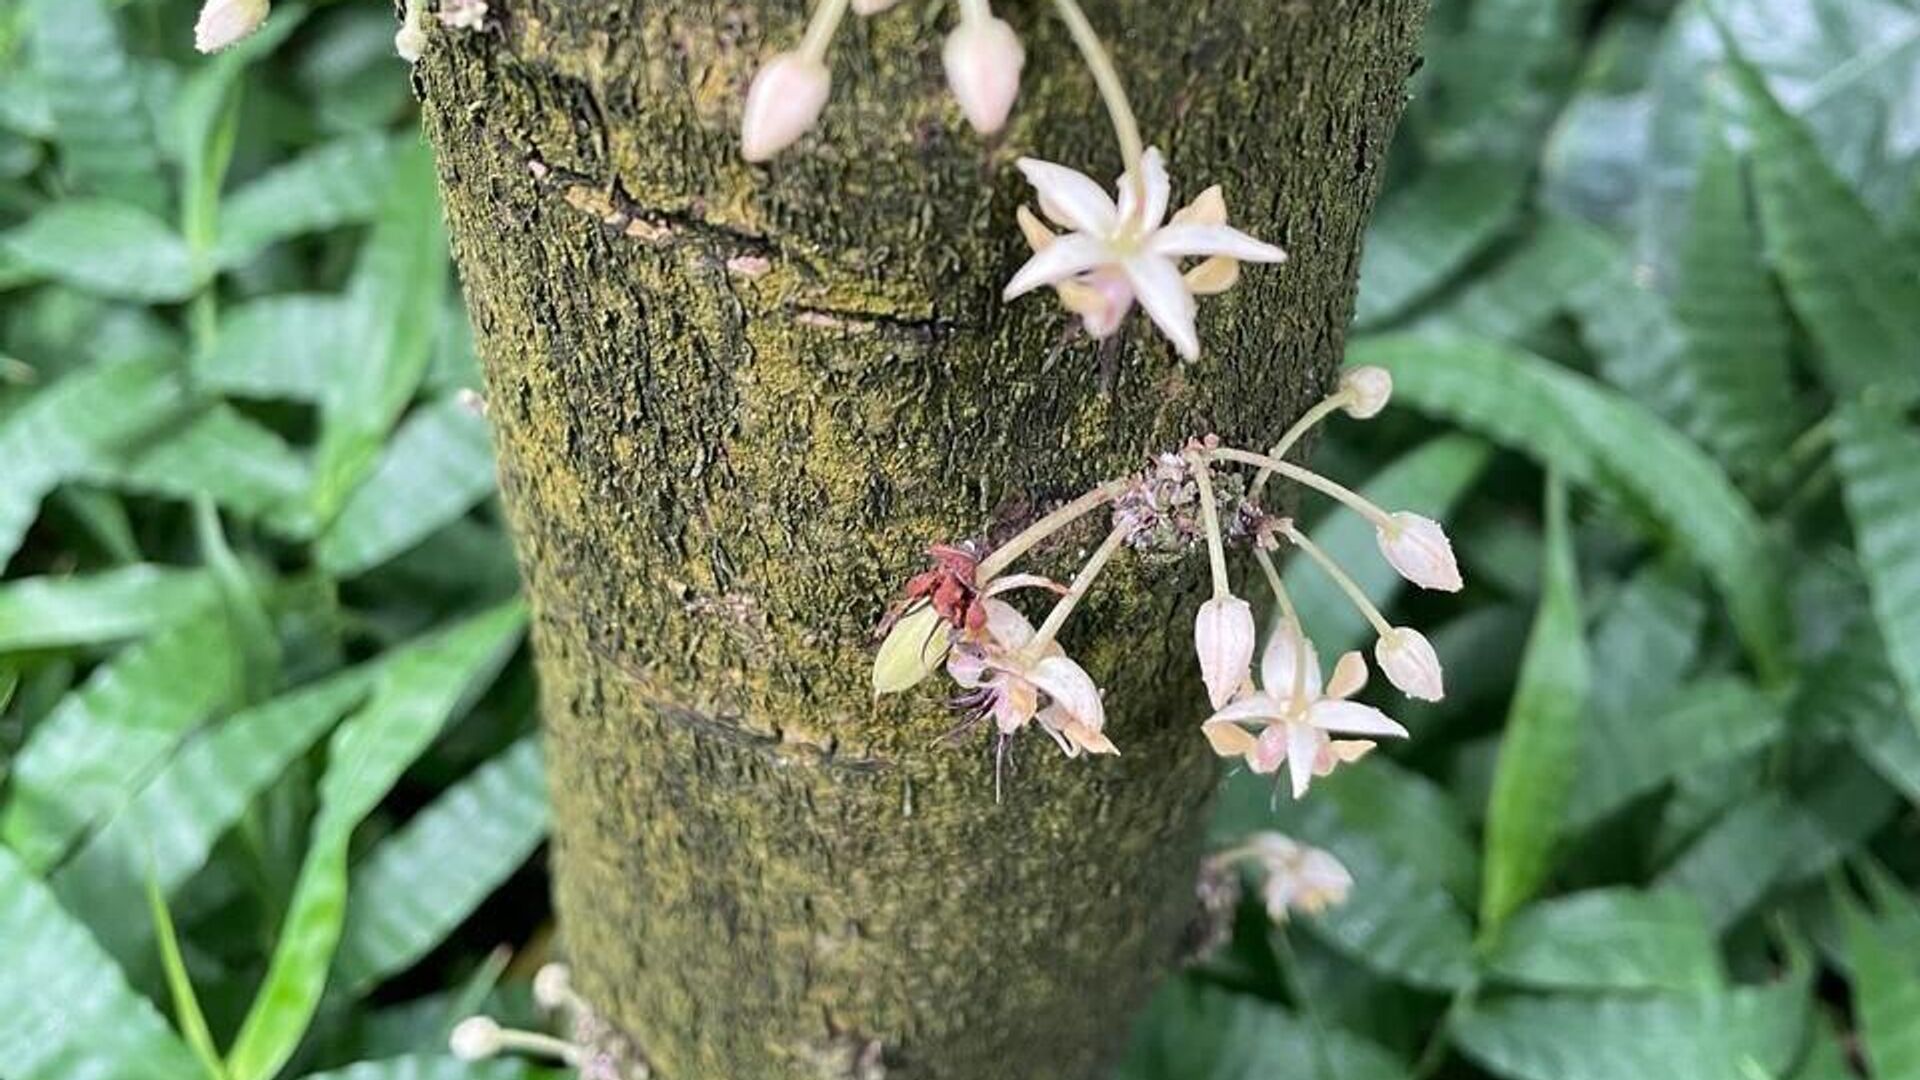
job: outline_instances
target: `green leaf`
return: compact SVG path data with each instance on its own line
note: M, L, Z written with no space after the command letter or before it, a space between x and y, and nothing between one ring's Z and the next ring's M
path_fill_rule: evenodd
M0 243L10 258L33 273L97 295L150 303L169 303L188 299L199 287L187 242L163 221L143 209L125 203L79 199L54 202L23 224L0 236Z
M1382 468L1360 488L1361 495L1390 510L1406 510L1443 520L1481 475L1492 453L1486 444L1464 435L1442 435L1414 449ZM1288 567L1286 582L1304 624L1330 657L1355 647L1372 635L1365 619L1332 581L1300 559ZM1375 531L1370 523L1342 507L1334 509L1310 530L1311 538L1336 559L1378 604L1386 608L1404 583L1380 555Z
M163 969L175 1007L176 1019L202 1069L211 1080L225 1080L225 1071L185 965L172 917L158 884L150 877L148 881L147 896L155 937L159 944Z
M1629 997L1511 997L1477 1006L1456 1025L1456 1043L1490 1072L1516 1080L1645 1080L1650 1077L1683 1077L1687 1080L1748 1080L1782 1073L1796 1057L1808 1020L1807 988L1798 979L1775 985L1699 994L1665 994Z
M154 212L164 208L168 197L149 112L142 100L142 80L123 48L115 21L101 0L32 0L30 17L33 58L53 116L53 129L63 170L82 187Z
M396 163L404 154L400 141L381 135L357 135L329 142L267 172L231 193L222 205L216 257L221 266L231 267L244 263L275 243L292 237L372 220L395 181Z
M6 942L6 962L0 965L0 1056L10 1080L73 1080L85 1076L118 1080L178 1080L198 1072L193 1054L171 1031L149 1002L129 989L122 974L79 925L63 912L48 890L14 852L0 846L0 941Z
M39 503L53 488L107 457L122 444L163 422L182 407L181 386L163 364L142 362L92 366L65 378L38 393L0 422L0 461L6 462L7 482L0 485L0 568L14 555L38 512Z
M1797 413L1789 363L1787 322L1765 263L1739 158L1723 137L1715 137L1702 160L1681 252L1674 310L1684 333L1694 392L1691 396L1692 429L1736 475L1751 476L1774 463L1794 437Z
M491 677L518 641L523 622L523 612L516 603L475 618L384 663L371 700L337 729L331 741L309 845L266 975L229 1052L228 1067L234 1080L266 1080L279 1071L293 1054L316 1012L341 933L348 895L347 862L350 835L430 743L476 685Z
M0 586L0 652L103 644L140 636L182 619L210 605L216 593L206 571L138 564L86 576L25 578Z
M1841 408L1835 420L1835 456L1843 481L1843 492L1859 550L1860 563L1868 583L1872 609L1894 673L1905 695L1907 715L1920 726L1920 522L1914 515L1920 504L1920 475L1914 471L1920 454L1920 435L1889 410L1858 404Z
M1471 334L1494 339L1514 340L1536 329L1565 308L1569 299L1591 279L1593 267L1615 256L1604 234L1588 225L1559 216L1544 217L1516 251L1409 324L1423 331Z
M1389 857L1408 866L1427 879L1442 885L1458 902L1470 904L1479 884L1479 857L1464 811L1444 788L1420 774L1382 757L1369 758L1365 768L1339 771L1336 779L1321 782L1314 790L1338 810L1342 827L1367 836Z
M529 735L447 790L353 868L347 921L336 959L336 977L343 992L357 993L410 966L437 945L530 856L546 836L548 808L537 740Z
M1783 677L1787 662L1785 603L1775 551L1760 518L1712 460L1653 415L1624 398L1532 354L1477 340L1394 335L1363 338L1349 346L1348 362L1381 364L1393 371L1399 400L1465 425L1551 465L1575 483L1607 485L1637 499L1712 578L1726 598L1734 624L1764 677Z
M1541 602L1526 649L1502 739L1489 803L1481 908L1482 933L1492 935L1546 881L1579 761L1581 722L1589 681L1577 565L1567 512L1565 487L1556 474L1549 478L1546 503L1547 538Z
M1879 225L1842 178L1833 172L1804 126L1781 107L1750 64L1736 59L1730 69L1756 143L1751 156L1758 205L1772 262L1784 284L1790 304L1814 337L1827 381L1838 395L1853 395L1877 385L1907 404L1920 397L1920 324L1911 314L1920 308L1920 259Z
M1912 1023L1920 1008L1920 958L1899 950L1871 917L1843 893L1840 909L1847 940L1856 1015L1864 1035L1866 1059L1871 1063L1873 1080L1920 1080L1920 1027Z
M1590 708L1597 716L1630 724L1649 712L1666 708L1699 657L1701 629L1707 612L1689 571L1682 572L1656 563L1640 570L1615 591L1592 628Z
M1779 706L1739 678L1721 677L1690 685L1667 707L1651 713L1590 713L1585 729L1580 769L1567 810L1568 826L1581 830L1674 778L1760 749L1781 736L1786 725Z
M412 547L439 528L465 514L495 489L495 470L486 421L455 399L449 397L418 410L399 428L367 479L347 500L340 513L315 546L315 556L324 570L338 578L365 571Z
M53 865L87 827L122 808L141 784L195 727L230 701L237 688L236 654L223 613L209 612L131 646L95 671L84 686L67 696L34 731L12 767L10 799L0 817L0 836L28 865L41 870Z
M214 344L191 357L193 376L198 384L231 396L311 402L321 399L338 369L352 361L349 304L333 295L293 293L256 300L233 307L223 317Z
M304 460L280 435L222 403L214 405L184 426L154 440L130 454L102 462L87 471L88 479L132 492L189 500L205 496L236 515L253 520L284 520L283 514L297 519L297 501L306 489L310 477Z
M1593 258L1581 283L1568 296L1568 308L1578 319L1581 337L1595 356L1601 376L1661 416L1676 421L1683 417L1696 394L1693 372L1688 368L1683 334L1664 298L1652 289L1651 283L1619 243L1594 229L1586 244Z
M347 309L353 363L335 365L321 399L323 430L318 450L312 503L316 522L329 523L373 466L391 428L413 396L430 362L448 265L432 161L424 146L413 146L396 162L393 182L347 291Z
M478 1062L468 1062L448 1056L430 1055L410 1055L388 1059L360 1062L338 1069L309 1074L304 1080L527 1080L534 1073L524 1062L510 1059L500 1059Z
M1117 1080L1271 1080L1283 1063L1287 1080L1403 1080L1408 1074L1406 1068L1383 1049L1347 1031L1314 1023L1260 998L1235 993L1185 977L1165 983L1136 1027L1127 1058L1119 1071Z
M1389 194L1372 220L1363 250L1355 321L1362 328L1385 323L1446 281L1497 234L1518 209L1525 190L1525 171L1507 163L1478 158L1433 167L1406 189Z
M1715 943L1697 903L1683 893L1616 888L1581 892L1537 903L1517 912L1496 940L1486 960L1489 972L1503 980L1532 987L1578 990L1710 990L1722 983Z

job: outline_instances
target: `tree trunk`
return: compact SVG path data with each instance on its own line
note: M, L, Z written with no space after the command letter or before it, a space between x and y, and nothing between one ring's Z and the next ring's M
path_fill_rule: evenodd
M928 545L1006 527L1207 430L1244 443L1272 437L1328 386L1349 316L1360 235L1413 62L1420 0L1111 0L1090 13L1112 44L1150 139L1168 152L1178 203L1221 181L1237 224L1292 251L1289 265L1249 268L1234 291L1202 302L1203 359L1183 366L1136 311L1117 355L1062 337L1067 318L1048 294L1003 306L998 290L1025 254L1012 212L1028 194L1010 162L1029 153L1110 177L1120 168L1093 86L1046 5L1002 3L1029 49L1025 87L1005 139L988 145L967 131L945 93L937 59L947 6L913 0L871 21L847 21L834 55L835 93L820 129L767 168L741 162L735 132L745 83L760 57L797 41L805 11L793 0L503 0L482 33L438 29L417 77L439 158L454 246L486 368L507 503L532 599L556 820L553 862L561 927L579 987L609 1023L614 1053L645 1058L663 1079L1092 1077L1123 1049L1132 1012L1176 956L1215 768L1197 728L1203 702L1188 641L1205 558L1167 569L1120 560L1064 638L1106 688L1117 758L1065 761L1041 733L1023 734L1000 802L986 736L942 743L951 722L933 685L875 704L867 686L873 627ZM1067 575L1092 531L1042 553L1041 565Z

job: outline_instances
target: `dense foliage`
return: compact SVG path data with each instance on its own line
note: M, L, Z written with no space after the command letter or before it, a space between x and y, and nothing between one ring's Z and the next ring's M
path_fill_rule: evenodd
M1920 850L1913 842L1920 770L1920 215L1920 4L1912 0L1723 0L1717 3L1442 0L1364 261L1353 360L1392 368L1398 409L1322 443L1319 460L1378 499L1447 519L1469 576L1460 596L1406 598L1448 662L1447 700L1397 712L1416 737L1329 779L1297 805L1244 772L1227 778L1216 831L1222 844L1271 827L1335 852L1357 879L1345 905L1277 927L1248 900L1227 943L1168 984L1136 1032L1128 1079L1486 1075L1516 1080L1920 1076ZM0 11L0 934L0 1072L9 1077L508 1077L533 1071L515 1061L468 1066L444 1054L451 1022L476 1010L537 1026L525 978L546 956L548 914L537 864L546 818L512 558L500 526L470 338L450 279L431 177L385 3L277 4L266 32L214 60L191 54L186 0L31 0ZM1325 654L1364 634L1333 588L1300 565L1288 577ZM1396 584L1351 518L1310 530L1383 596Z

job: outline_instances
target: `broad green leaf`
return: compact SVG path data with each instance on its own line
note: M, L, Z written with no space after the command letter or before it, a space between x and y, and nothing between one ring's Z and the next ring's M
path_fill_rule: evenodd
M1715 942L1697 903L1683 893L1615 888L1576 893L1537 903L1519 911L1503 929L1487 956L1488 971L1502 980L1533 987L1576 990L1711 990L1722 982Z
M137 564L86 576L25 578L0 585L0 652L103 644L139 636L182 619L208 606L216 596L213 584L204 570Z
M1365 768L1341 770L1335 779L1320 782L1313 791L1337 808L1343 827L1366 836L1391 858L1416 870L1422 877L1440 884L1459 902L1470 905L1479 884L1479 858L1465 813L1445 789L1422 775L1380 756L1368 760Z
M363 248L346 296L352 363L335 365L321 399L323 430L318 450L312 504L316 522L329 523L373 467L391 429L418 387L430 361L448 265L432 161L424 146L413 146L400 156L376 224Z
M1510 997L1477 1005L1455 1026L1455 1041L1468 1055L1494 1074L1514 1080L1642 1080L1662 1076L1690 1080L1748 1080L1780 1074L1794 1061L1803 1038L1809 1012L1808 989L1797 979L1769 986L1706 993L1621 996Z
M1586 277L1568 296L1568 307L1578 320L1581 337L1596 358L1601 375L1638 402L1671 421L1679 422L1697 393L1687 359L1682 331L1666 302L1620 244L1595 229L1586 243L1592 257Z
M454 398L446 398L416 411L396 432L364 484L355 490L314 548L319 564L335 577L347 577L373 567L411 547L442 526L466 513L495 489L495 468L485 420Z
M290 237L368 221L374 217L395 180L395 165L403 153L400 142L386 136L360 135L329 142L272 169L232 192L223 202L216 257L222 266L237 266L271 245Z
M190 500L204 495L236 515L252 520L273 520L282 512L297 513L294 505L306 488L309 473L300 455L280 435L222 403L214 405L190 422L131 453L102 462L88 473L89 479L128 491Z
M1378 363L1393 371L1399 400L1459 422L1555 467L1574 483L1610 485L1639 501L1712 578L1726 598L1734 624L1763 675L1774 679L1784 674L1787 658L1784 597L1774 549L1758 516L1711 459L1660 420L1628 400L1532 354L1476 340L1396 335L1359 339L1347 350L1350 363Z
M162 363L135 362L90 367L65 378L38 393L0 421L0 460L6 463L6 482L0 485L0 569L12 557L37 514L41 499L57 485L84 472L127 442L166 420L182 407L182 388Z
M1578 575L1563 483L1556 474L1549 479L1547 498L1547 555L1541 599L1502 736L1488 813L1480 913L1483 934L1496 934L1504 921L1536 892L1549 876L1554 848L1560 836L1571 786L1578 774L1582 716L1590 683Z
M214 344L191 357L192 372L197 384L236 397L319 401L338 369L354 361L348 301L332 295L294 293L260 299L232 307L223 317Z
M1460 435L1443 435L1410 451L1383 468L1358 489L1363 496L1390 510L1407 510L1442 520L1482 474L1491 452L1481 441ZM1296 560L1287 567L1286 582L1303 622L1328 660L1371 636L1365 619L1332 581L1303 560ZM1311 538L1343 565L1358 584L1384 608L1404 583L1381 556L1373 525L1342 507L1335 507L1310 530Z
M355 1063L343 1068L308 1074L304 1080L527 1080L535 1074L527 1063L513 1059L499 1059L477 1062L467 1062L450 1056L421 1054Z
M130 963L147 945L146 924L128 916L138 883L148 876L169 896L204 866L217 841L237 822L260 793L323 737L339 718L363 699L374 675L368 666L346 670L226 718L193 738L51 878L62 902L100 934L103 947Z
M496 671L518 641L524 616L517 603L493 610L383 663L371 700L337 729L331 740L309 846L265 978L229 1051L228 1068L234 1080L268 1080L284 1066L301 1041L318 1007L343 926L348 893L347 870L348 846L354 828L373 810L409 765L426 749L469 693Z
M1361 263L1355 323L1363 327L1383 324L1438 287L1492 239L1517 210L1524 192L1524 171L1504 162L1476 159L1435 166L1407 189L1387 195L1369 227Z
M167 224L146 211L132 205L101 200L68 200L53 203L20 226L0 235L0 243L12 260L34 273L100 296L151 303L177 302L188 298L199 288L187 242Z
M149 114L142 100L142 81L123 47L118 29L103 0L31 0L26 6L31 24L33 60L51 112L61 168L81 187L156 212L165 206L167 190Z
M1738 60L1729 68L1756 141L1751 157L1758 206L1771 259L1784 284L1789 302L1816 342L1825 377L1837 394L1852 395L1876 386L1908 403L1920 395L1920 323L1911 314L1920 308L1920 257L1885 231L1823 157L1805 128L1782 108L1750 65Z
M1920 803L1920 728L1907 705L1876 626L1870 617L1858 620L1844 641L1822 662L1813 667L1795 703L1795 722L1821 734L1839 733L1846 738L1862 758L1909 799Z
M1873 918L1849 898L1844 897L1840 906L1847 939L1855 1008L1864 1037L1865 1052L1874 1080L1920 1080L1920 1027L1912 1021L1920 1012L1920 957L1899 950Z
M1586 22L1586 0L1481 0L1463 11L1453 9L1430 23L1432 104L1416 94L1416 122L1433 117L1432 133L1417 130L1435 156L1448 160L1487 159L1531 166L1548 123L1552 122L1578 71L1580 39ZM1461 29L1447 33L1454 23Z
M1567 807L1568 826L1582 830L1671 779L1756 750L1780 737L1785 725L1779 706L1741 679L1724 677L1700 681L1686 688L1664 709L1641 713L1590 712L1583 733L1582 764Z
M1440 331L1471 334L1510 341L1534 330L1564 309L1570 297L1589 281L1593 267L1613 256L1604 234L1586 224L1553 215L1542 220L1517 251L1412 321L1410 325L1423 331Z
M408 967L437 945L531 855L547 834L548 808L537 740L529 735L447 790L353 868L345 927L336 960L336 977L343 991L354 994Z
M75 1080L99 1077L114 1080L178 1080L198 1074L195 1058L146 999L129 989L120 970L66 913L14 852L0 846L0 941L6 942L6 961L0 964L0 1054L9 1080Z
M160 948L162 966L175 1009L176 1021L209 1080L224 1080L225 1071L185 964L173 919L163 895L156 882L149 878L147 892L154 934Z
M1649 711L1665 708L1697 660L1706 611L1691 573L1656 563L1639 571L1615 591L1592 627L1590 708L1595 714L1632 724Z
M1872 609L1894 673L1904 691L1909 719L1920 726L1920 517L1920 473L1915 472L1920 453L1920 434L1891 411L1864 405L1842 407L1835 421L1835 455L1843 481L1843 492L1859 550L1860 563L1869 585Z
M1794 437L1797 413L1788 357L1788 327L1762 254L1740 160L1723 137L1715 137L1702 160L1682 248L1673 310L1683 330L1693 391L1690 402L1691 427L1735 475L1750 477L1773 463Z
M1136 1025L1128 1054L1117 1080L1272 1080L1280 1069L1288 1080L1401 1080L1409 1075L1407 1068L1384 1050L1352 1033L1307 1019L1260 998L1236 993L1184 977L1164 984Z
M84 686L67 696L34 731L11 768L11 797L0 815L0 836L29 865L40 871L54 864L86 828L125 806L137 789L191 731L231 700L237 688L236 653L224 614L212 610L127 648L92 674Z

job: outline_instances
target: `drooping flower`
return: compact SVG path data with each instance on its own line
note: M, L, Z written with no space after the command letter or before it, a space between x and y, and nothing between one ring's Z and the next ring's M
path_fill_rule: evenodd
M1420 515L1403 511L1391 514L1376 530L1376 538L1383 555L1399 574L1410 582L1423 588L1450 592L1459 591L1464 585L1449 539L1438 522Z
M1105 714L1101 694L1091 677L1053 641L1036 650L1030 647L1037 632L1019 611L1001 600L983 600L986 617L981 628L967 632L950 653L947 672L964 691L954 704L969 717L992 720L1001 736L1011 736L1036 719L1069 758L1083 753L1116 754L1118 750L1104 734Z
M949 35L943 46L942 61L950 87L970 124L981 134L993 134L1003 128L1018 92L1025 54L1017 34L1007 22L989 14L972 15L963 13L960 25Z
M1218 755L1243 757L1255 773L1268 774L1287 764L1294 798L1304 795L1314 777L1327 775L1340 764L1356 761L1374 747L1373 741L1334 739L1335 735L1406 737L1406 729L1373 707L1346 700L1365 685L1367 673L1364 661L1356 651L1344 654L1336 664L1331 681L1323 688L1319 663L1311 644L1295 631L1284 630L1274 635L1262 657L1260 690L1227 704L1203 724L1203 732Z
M1213 599L1202 605L1196 617L1194 639L1203 678L1212 707L1217 709L1229 702L1247 680L1255 647L1256 630L1250 605L1244 600L1229 595Z
M756 163L768 160L800 138L817 120L830 94L832 76L824 63L797 52L786 52L773 57L756 74L749 88L742 124L742 154L747 161Z
M195 48L202 53L212 53L229 47L256 31L268 16L270 6L268 0L205 0L195 24Z
M1377 640L1375 651L1376 659L1391 683L1410 697L1428 701L1440 701L1444 695L1443 674L1437 654L1428 639L1418 631L1408 627L1392 627Z
M1277 923L1285 923L1293 910L1316 916L1327 908L1344 902L1353 884L1350 872L1330 853L1298 842L1282 834L1270 831L1256 834L1246 842L1247 856L1259 866L1263 876L1261 896L1270 919Z
M1057 236L1029 215L1020 221L1034 254L1006 286L1002 299L1011 300L1041 286L1056 286L1068 309L1081 316L1089 333L1099 338L1111 335L1137 300L1183 358L1198 357L1195 287L1181 271L1180 259L1226 257L1237 261L1278 262L1286 258L1282 250L1210 218L1226 215L1223 198L1216 209L1206 194L1173 222L1164 224L1171 187L1160 151L1149 148L1142 157L1140 178L1121 177L1117 205L1094 180L1076 170L1027 157L1017 163L1038 194L1041 213L1069 232ZM1200 292L1219 285L1223 272L1217 269L1203 275Z

